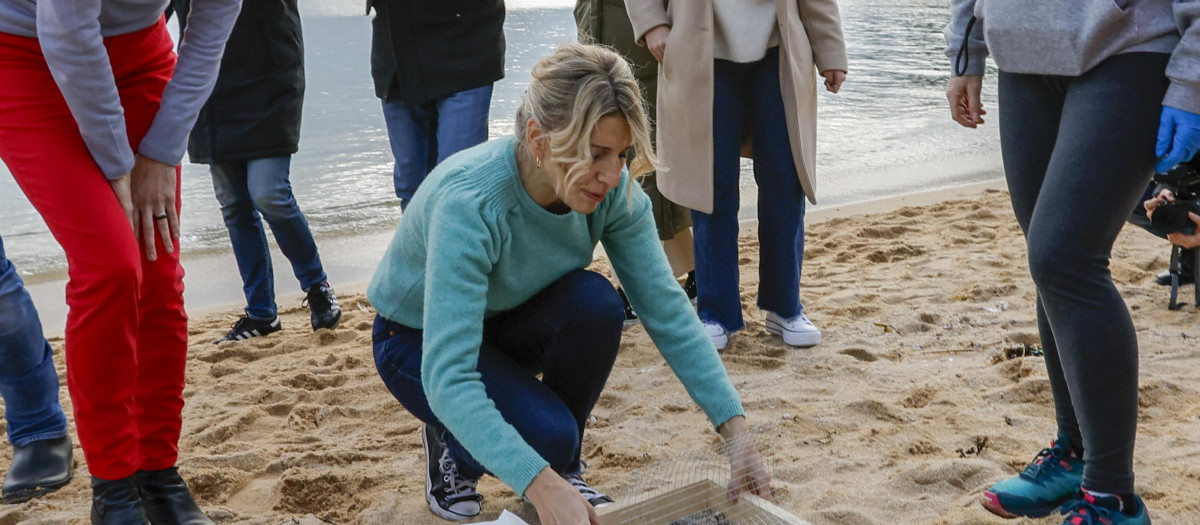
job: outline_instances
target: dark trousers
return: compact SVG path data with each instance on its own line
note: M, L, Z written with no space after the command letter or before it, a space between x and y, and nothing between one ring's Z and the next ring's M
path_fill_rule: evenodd
M487 393L507 422L560 474L579 473L582 435L588 418L603 389L617 355L624 318L623 303L608 279L596 273L579 269L562 277L519 307L486 320L477 368ZM430 408L422 386L421 373L423 331L377 317L373 329L374 353L378 371L391 392L412 415L441 431L462 475L475 480L488 471L444 427Z
M738 273L738 218L741 144L746 128L754 135L754 175L758 188L758 208L760 252L758 306L786 318L794 317L803 311L799 296L804 240L805 199L793 159L780 85L778 47L774 47L758 62L741 63L715 59L714 70L713 146L714 162L713 184L714 196L713 214L692 211L699 316L703 321L716 322L729 331L744 329Z
M1121 494L1134 492L1133 455L1138 409L1138 351L1135 330L1127 308L1112 281L1108 266L1111 248L1128 214L1145 190L1155 164L1155 140L1162 100L1169 82L1164 75L1168 54L1130 53L1112 57L1080 77L1070 77L1001 73L999 80L1000 131L1004 166L1015 215L1026 236L1030 271L1038 292L1037 317L1056 409L1059 432L1084 449L1084 488Z

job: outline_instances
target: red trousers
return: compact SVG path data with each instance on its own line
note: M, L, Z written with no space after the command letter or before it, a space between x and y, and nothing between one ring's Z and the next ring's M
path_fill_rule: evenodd
M148 262L110 186L87 149L77 125L51 75L36 39L0 33L0 156L65 251L68 264L66 344L67 378L78 436L91 474L102 479L123 479L138 470L168 469L176 463L181 422L187 342L187 319L183 305L183 271L176 251L168 254L159 240L157 262ZM176 57L165 24L161 21L145 30L104 39L123 108L128 135L135 152L158 110L165 85L173 73Z

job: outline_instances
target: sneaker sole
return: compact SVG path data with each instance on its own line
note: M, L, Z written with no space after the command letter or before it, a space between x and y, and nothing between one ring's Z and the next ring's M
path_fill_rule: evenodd
M777 322L770 320L766 320L766 330L770 333L781 336L787 345L801 347L813 347L821 342L821 333L798 333L787 331Z
M442 508L431 494L432 488L432 481L429 476L429 469L426 465L425 474L425 495L429 509L432 513L440 518L450 521L463 521L479 516L477 515L468 516L455 513ZM427 460L430 456L429 443L423 430L422 433L422 439L423 447Z
M990 512L1000 517L1008 519L1013 519L1022 517L1041 518L1049 515L1059 508L1060 504L1056 504L1046 510L1034 510L1018 514L1010 511L1003 508L996 494L986 490L980 497L980 502L983 507Z

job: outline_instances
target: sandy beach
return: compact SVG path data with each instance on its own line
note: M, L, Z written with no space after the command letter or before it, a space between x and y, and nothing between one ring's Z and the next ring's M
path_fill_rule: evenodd
M722 357L742 396L755 437L769 447L778 505L815 524L1058 524L1062 518L1006 521L989 514L975 502L981 489L1020 470L1054 435L1053 411L1042 359L1009 350L1039 343L1024 244L1005 194L994 185L825 211L809 220L802 293L809 315L824 330L824 343L812 349L791 349L765 331L755 301L759 247L752 230L741 237L742 297L748 328L734 336ZM401 408L376 375L371 350L372 309L357 287L339 286L345 315L338 330L308 331L307 311L296 306L282 312L285 331L268 338L211 345L239 313L234 310L193 315L180 467L203 507L220 523L443 524L425 509L420 423ZM1195 307L1167 311L1167 289L1154 285L1153 275L1167 266L1168 244L1132 227L1125 229L1113 251L1112 274L1133 312L1141 347L1141 409L1136 464L1139 488L1156 524L1200 524L1200 402L1200 318ZM621 353L583 444L591 484L621 500L631 474L640 467L709 446L718 438L639 326L626 332ZM86 468L78 448L76 478L63 490L28 504L0 506L0 523L85 523L90 493ZM534 512L500 482L488 477L479 484L486 498L484 519L493 519L506 507L536 524ZM62 339L51 340L62 379ZM9 461L8 447L2 447L0 466ZM71 414L65 386L60 395Z

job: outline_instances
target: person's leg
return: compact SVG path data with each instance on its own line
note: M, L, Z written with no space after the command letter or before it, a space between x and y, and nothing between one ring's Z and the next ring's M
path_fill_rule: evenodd
M1066 94L1058 138L1028 230L1030 268L1052 329L1083 441L1085 467L1083 488L1114 494L1134 493L1133 455L1137 418L1137 340L1130 313L1112 281L1108 266L1111 249L1128 213L1148 183L1155 163L1154 146L1162 99L1168 85L1164 73L1168 57L1164 54L1135 53L1113 56L1070 84Z
M436 128L436 162L439 163L455 153L485 142L488 137L488 117L493 85L488 85L456 93L448 97L438 100L436 104L437 119Z
M423 106L412 106L396 101L381 101L391 148L395 162L393 176L395 193L400 200L402 209L406 207L418 187L436 163L436 149L432 143L435 137L435 121L430 108Z
M777 46L757 63L750 79L747 116L754 141L754 173L758 188L758 205L760 256L760 279L758 305L764 310L773 312L783 319L791 319L804 311L799 299L799 291L804 244L804 227L805 195L800 185L792 151L780 87L779 66L779 52Z
M253 160L246 163L248 187L255 208L270 225L280 249L290 262L302 289L306 291L312 287L327 280L314 239L306 219L294 197L289 178L290 156Z
M269 322L277 318L277 306L275 302L273 270L266 233L250 192L247 162L227 162L211 165L211 172L216 198L220 205L223 218L229 234L235 258L243 283L243 289L247 304L245 311L247 316L256 321Z
M125 478L137 471L139 460L135 396L138 369L136 356L141 258L131 226L108 183L95 164L34 40L1 35L0 54L6 66L0 69L0 157L64 250L68 261L66 348L67 375L77 433L92 475L109 480Z
M692 210L699 315L702 321L719 323L726 331L736 331L744 328L739 287L738 260L738 222L740 159L739 155L743 133L744 101L746 97L743 85L746 75L747 66L716 59L714 67L713 144L714 165L713 180L714 207L711 215Z
M59 385L50 345L43 337L42 326L34 305L14 265L5 257L2 238L0 241L0 364L0 393L4 401L8 440L13 446L22 447L35 441L67 437L67 422L58 398Z

